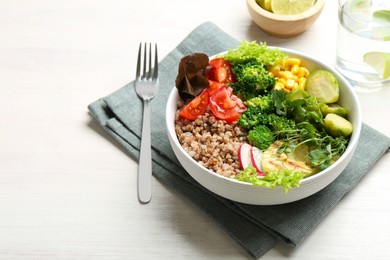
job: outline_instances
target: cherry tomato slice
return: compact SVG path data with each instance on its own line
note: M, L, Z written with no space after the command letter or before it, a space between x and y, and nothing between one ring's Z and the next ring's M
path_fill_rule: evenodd
M209 80L209 94L210 96L214 94L221 86L225 86L223 85L225 84L221 83L211 80Z
M196 97L191 101L187 104L184 107L179 113L179 116L189 120L193 120L197 119L198 116L204 114L206 110L209 103L209 93L208 89L205 89L201 94Z
M206 73L207 78L214 81L221 83L230 83L234 82L234 78L233 74L231 70L231 65L228 61L223 58L214 58L216 59L212 59L209 63L209 66Z
M244 102L237 96L233 94L232 94L231 98L235 103L236 101L236 105L235 108L237 112L241 114L241 113L247 109L245 105L244 106Z
M210 109L216 118L224 120L227 122L233 122L237 120L242 112L246 109L242 101L236 96L232 94L232 89L226 86L222 86L210 96L210 104L209 102Z

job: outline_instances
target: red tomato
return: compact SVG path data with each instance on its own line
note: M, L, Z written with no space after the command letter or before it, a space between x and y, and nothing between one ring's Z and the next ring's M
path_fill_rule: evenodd
M203 115L206 110L209 103L209 93L208 89L205 89L201 94L196 97L191 101L187 104L184 107L179 113L179 117L180 116L189 120L193 120L197 119L198 115Z
M212 60L209 63L208 71L206 72L206 76L211 80L221 83L232 83L234 82L234 78L233 74L231 70L231 65L228 61L223 58L216 58Z
M237 112L241 114L241 113L247 109L245 106L243 101L237 96L233 94L232 94L231 98L236 104L235 108Z
M225 86L223 85L225 84L221 83L211 80L209 80L209 94L210 96L214 94L214 92L218 90L221 86Z
M246 109L241 99L239 99L235 94L234 96L232 88L226 86L222 86L210 96L210 101L209 105L211 110L215 117L219 119L225 120L227 122L233 122L237 120L242 112Z

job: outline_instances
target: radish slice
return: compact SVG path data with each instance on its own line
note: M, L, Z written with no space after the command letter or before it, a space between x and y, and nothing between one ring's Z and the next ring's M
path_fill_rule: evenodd
M251 150L252 146L251 145L247 143L242 143L244 144L241 144L238 151L238 155L239 161L241 165L242 169L244 169L247 167L252 165L251 158Z
M259 176L264 176L267 175L262 172L262 157L263 153L262 150L261 150L256 147L252 147L251 150L251 163L255 168L257 171Z

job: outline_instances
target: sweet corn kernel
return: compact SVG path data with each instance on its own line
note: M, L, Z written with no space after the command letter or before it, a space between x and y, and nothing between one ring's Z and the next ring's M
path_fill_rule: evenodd
M287 87L285 88L292 89L293 89L295 85L296 82L292 79L288 79L285 86Z
M270 69L270 74L271 72L274 76L275 77L279 77L280 75L279 76L280 71L281 71L279 66L275 66Z
M298 76L301 78L302 77L307 77L309 76L309 72L307 68L303 67L300 67L298 72Z
M284 84L283 84L280 82L276 82L274 88L274 89L279 90L284 90Z
M282 77L287 80L290 79L294 78L293 77L293 73L292 75L291 71L282 71L280 72L281 76Z
M270 75L274 76L277 82L275 84L274 89L283 90L287 93L291 91L296 89L300 89L305 90L306 78L308 77L309 73L308 69L300 66L301 64L301 60L297 58L288 58L283 61L281 65L274 66L270 70Z
M299 78L298 82L301 89L304 89L306 82L306 78L302 77L300 78Z
M293 67L295 65L300 66L301 61L299 60L301 59L295 58L287 58L285 62L285 66Z
M299 65L296 64L292 66L291 69L291 73L296 75L297 74L298 74L299 69Z
M284 78L279 78L278 81L279 82L283 84L285 87L287 84L287 80Z

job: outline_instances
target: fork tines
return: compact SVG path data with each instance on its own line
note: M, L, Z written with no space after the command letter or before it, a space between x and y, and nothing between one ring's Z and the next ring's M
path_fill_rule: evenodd
M154 44L155 45L154 52L154 65L152 69L152 45L150 42L149 45L145 42L143 48L142 47L142 43L139 44L138 58L136 76L138 79L140 76L149 80L154 80L158 78L158 59L157 48L157 44ZM141 60L142 48L144 57ZM143 67L142 75L141 73L141 67ZM143 59L143 65L142 62Z

